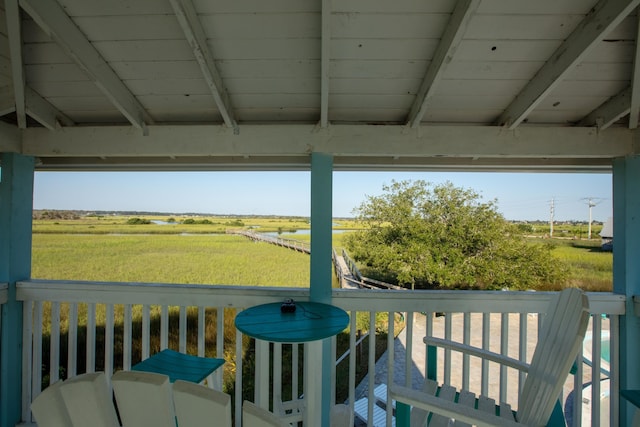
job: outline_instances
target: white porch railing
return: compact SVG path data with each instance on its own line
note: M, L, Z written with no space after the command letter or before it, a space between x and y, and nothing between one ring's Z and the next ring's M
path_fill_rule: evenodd
M167 347L192 354L225 357L226 384L234 387L235 417L238 426L242 399L243 384L253 384L252 378L243 377L243 363L249 342L232 326L236 310L258 304L282 301L285 297L303 301L308 299L308 289L184 285L43 281L23 281L17 287L18 299L24 301L23 420L30 421L30 403L42 389L62 376L70 377L85 371L104 370L109 378L116 369L128 369L142 358ZM377 380L386 383L394 381L411 385L415 377L419 383L430 364L422 342L424 333L473 343L477 339L484 347L528 361L537 340L538 313L545 309L550 294L530 292L399 291L375 290L333 290L333 303L350 313L349 352L338 368L347 371L349 375L339 375L339 382L345 381L347 398L351 405L362 396L356 394L356 367L368 371L366 393L371 413L375 401L374 388ZM592 314L592 354L599 354L602 346L600 330L609 328L611 337L610 408L600 408L600 398L592 399L592 425L598 425L601 412L617 414L618 388L616 359L618 344L618 316L624 313L624 297L607 293L589 294ZM516 394L519 378L512 379L513 373L481 365L476 367L473 360L456 360L454 355L441 354L438 363L438 378L450 379L500 398ZM297 396L303 381L298 360L304 356L297 346L276 345L273 352L274 370L271 399L278 402L283 395ZM392 339L398 333L393 323L369 337L367 360L360 360L356 346L357 312L374 326L377 314L403 313L405 330L400 341ZM582 388L601 372L600 357L592 357L591 367L579 362L577 371L566 387L567 393L575 389L573 402L582 402ZM386 333L387 365L383 374L376 370L375 355L376 337ZM582 425L582 404L573 406L572 425ZM213 387L222 388L224 369L218 369ZM594 380L591 390L598 398L600 382ZM334 401L336 390L336 373L332 372ZM392 405L387 405L388 419L392 416ZM233 334L224 336L225 325ZM46 372L41 371L44 364L50 366ZM434 313L448 313L439 318ZM613 414L612 425L618 425Z

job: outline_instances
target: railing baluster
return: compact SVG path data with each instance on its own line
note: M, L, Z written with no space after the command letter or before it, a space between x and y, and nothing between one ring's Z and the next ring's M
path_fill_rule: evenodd
M242 423L242 404L243 400L242 393L243 350L243 336L241 332L236 329L236 347L235 351L236 359L235 388L235 427L241 427Z
M282 365L283 361L282 356L282 343L273 343L273 378L272 387L273 411L276 413L281 415L283 399L282 392Z
M78 324L78 303L68 303L68 347L67 370L67 379L76 376L77 372L77 366Z
M591 423L592 427L600 427L600 415L601 411L600 404L600 394L601 386L600 382L601 374L601 350L602 328L601 326L602 320L601 316L596 314L591 316L592 322L592 394L591 398L592 404L592 408Z
M168 348L169 313L168 305L162 305L161 310L160 317L161 315L160 324L160 351Z
M113 374L113 358L114 354L113 350L114 342L114 304L105 304L105 339L104 358L105 356L104 365L104 371L108 382Z
M357 316L357 311L350 311L350 324L349 347L349 372L348 376L349 382L349 389L348 396L350 409L353 411L355 400L355 390L356 384L355 380L357 359L356 348L356 340L357 326L356 322Z
M519 318L519 360L523 362L527 362L527 348L528 326L528 313L520 313ZM521 391L525 381L527 373L520 371L518 375L518 390Z
M619 426L619 409L620 397L619 392L620 378L619 365L617 362L619 359L619 336L620 332L619 325L620 316L616 315L609 315L610 325L610 336L609 340L610 350L610 426Z
M451 361L451 349L444 349L444 374L443 381L446 385L451 383L451 372L452 368ZM449 313L445 313L445 319L444 340L452 340L452 319L453 313Z
M508 346L509 324L509 313L502 313L501 318L501 326L500 347L500 351L502 355L508 355ZM501 402L507 402L508 388L507 367L501 364L500 369L500 379L499 398Z
M187 338L186 334L187 326L187 307L181 305L179 308L179 352L183 353L187 353Z
M60 302L52 302L50 306L50 316L51 324L50 322L49 347L49 354L50 358L49 363L49 385L59 380L60 354Z
M216 307L216 358L224 358L224 322L225 310L223 306ZM214 385L215 389L222 390L223 377L224 369L218 369L214 374L216 383Z
M374 393L373 395L375 384L375 357L376 325L375 327L376 312L372 311L371 310L369 318L369 336L368 347L368 417L367 415L368 422L368 426L372 426L373 418L373 406L375 402Z
M413 334L414 316L414 312L405 312L406 332L406 341L405 366L405 386L410 387L412 386L412 371L413 363L412 359L413 353Z
M391 384L394 383L394 376L395 338L394 328L395 318L395 312L389 312L388 317L387 349L387 384ZM386 425L388 426L392 425L393 411L393 406L391 400L387 398L386 405Z
M490 313L483 313L482 330L482 348L486 350L490 350ZM481 365L481 394L486 396L488 394L489 374L489 365L488 361L483 359Z
M470 357L467 353L462 356L463 360L462 375L462 388L468 390L470 382ZM463 318L463 343L466 345L470 345L471 339L471 313L465 311Z
M293 376L291 381L292 391L292 396L299 397L299 373L298 375L299 369L299 352L300 344L292 344L292 366Z
M150 315L151 307L147 304L142 305L142 319L141 342L141 360L147 359L150 355Z
M132 352L132 304L124 304L123 335L123 370L131 370Z
M32 370L33 374L32 389L32 399L35 399L40 393L42 389L42 340L43 320L42 322L43 314L43 305L41 301L36 301L34 305L34 318L33 325L34 323L33 336L33 359Z
M96 350L96 303L87 303L87 315L86 338L86 372L90 373L95 372Z

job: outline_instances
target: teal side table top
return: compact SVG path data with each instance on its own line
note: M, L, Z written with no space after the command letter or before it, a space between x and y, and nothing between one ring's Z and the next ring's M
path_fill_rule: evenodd
M261 340L274 342L291 343L306 342L324 339L335 335L344 330L349 322L349 316L344 310L331 305L313 302L296 302L296 311L292 313L282 313L280 309L282 303L278 302L255 306L240 312L235 319L236 328L246 335Z
M133 370L163 374L169 376L171 384L179 379L196 383L200 383L218 368L224 364L225 359L215 358L199 357L177 352L169 349L165 349L138 363L131 368Z

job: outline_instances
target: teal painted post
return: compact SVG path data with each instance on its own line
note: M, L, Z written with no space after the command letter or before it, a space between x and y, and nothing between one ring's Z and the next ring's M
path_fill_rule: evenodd
M321 153L311 153L311 244L310 267L310 299L315 302L331 303L332 278L332 188L333 156ZM324 339L322 345L322 415L321 426L329 427L330 423L329 415L332 403L329 398L331 394L331 343L329 339Z
M613 167L614 248L613 271L614 292L627 296L626 314L620 318L620 389L640 389L640 366L637 361L640 354L640 318L634 315L632 295L640 295L640 264L637 259L640 252L640 156L614 159ZM620 417L619 421L621 426L631 425L635 408L624 399L620 399Z
M22 302L16 300L16 282L30 277L31 262L32 220L34 165L34 157L3 153L0 174L0 282L9 283L7 303L2 306L2 313L0 351L0 427L13 427L21 421L22 350Z

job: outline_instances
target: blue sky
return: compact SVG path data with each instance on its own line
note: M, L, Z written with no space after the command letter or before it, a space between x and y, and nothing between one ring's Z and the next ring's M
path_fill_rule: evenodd
M310 172L37 172L35 176L34 209L105 210L153 211L172 213L192 212L216 214L295 215L308 216L310 212ZM353 209L360 205L367 197L381 194L383 184L390 184L392 180L423 180L434 183L450 181L457 186L472 189L481 194L484 201L497 199L499 210L508 220L549 220L551 200L554 199L555 220L588 220L589 212L587 198L592 197L597 204L592 211L594 220L605 221L612 213L612 183L610 174L477 173L391 172L334 172L333 217L353 216Z

